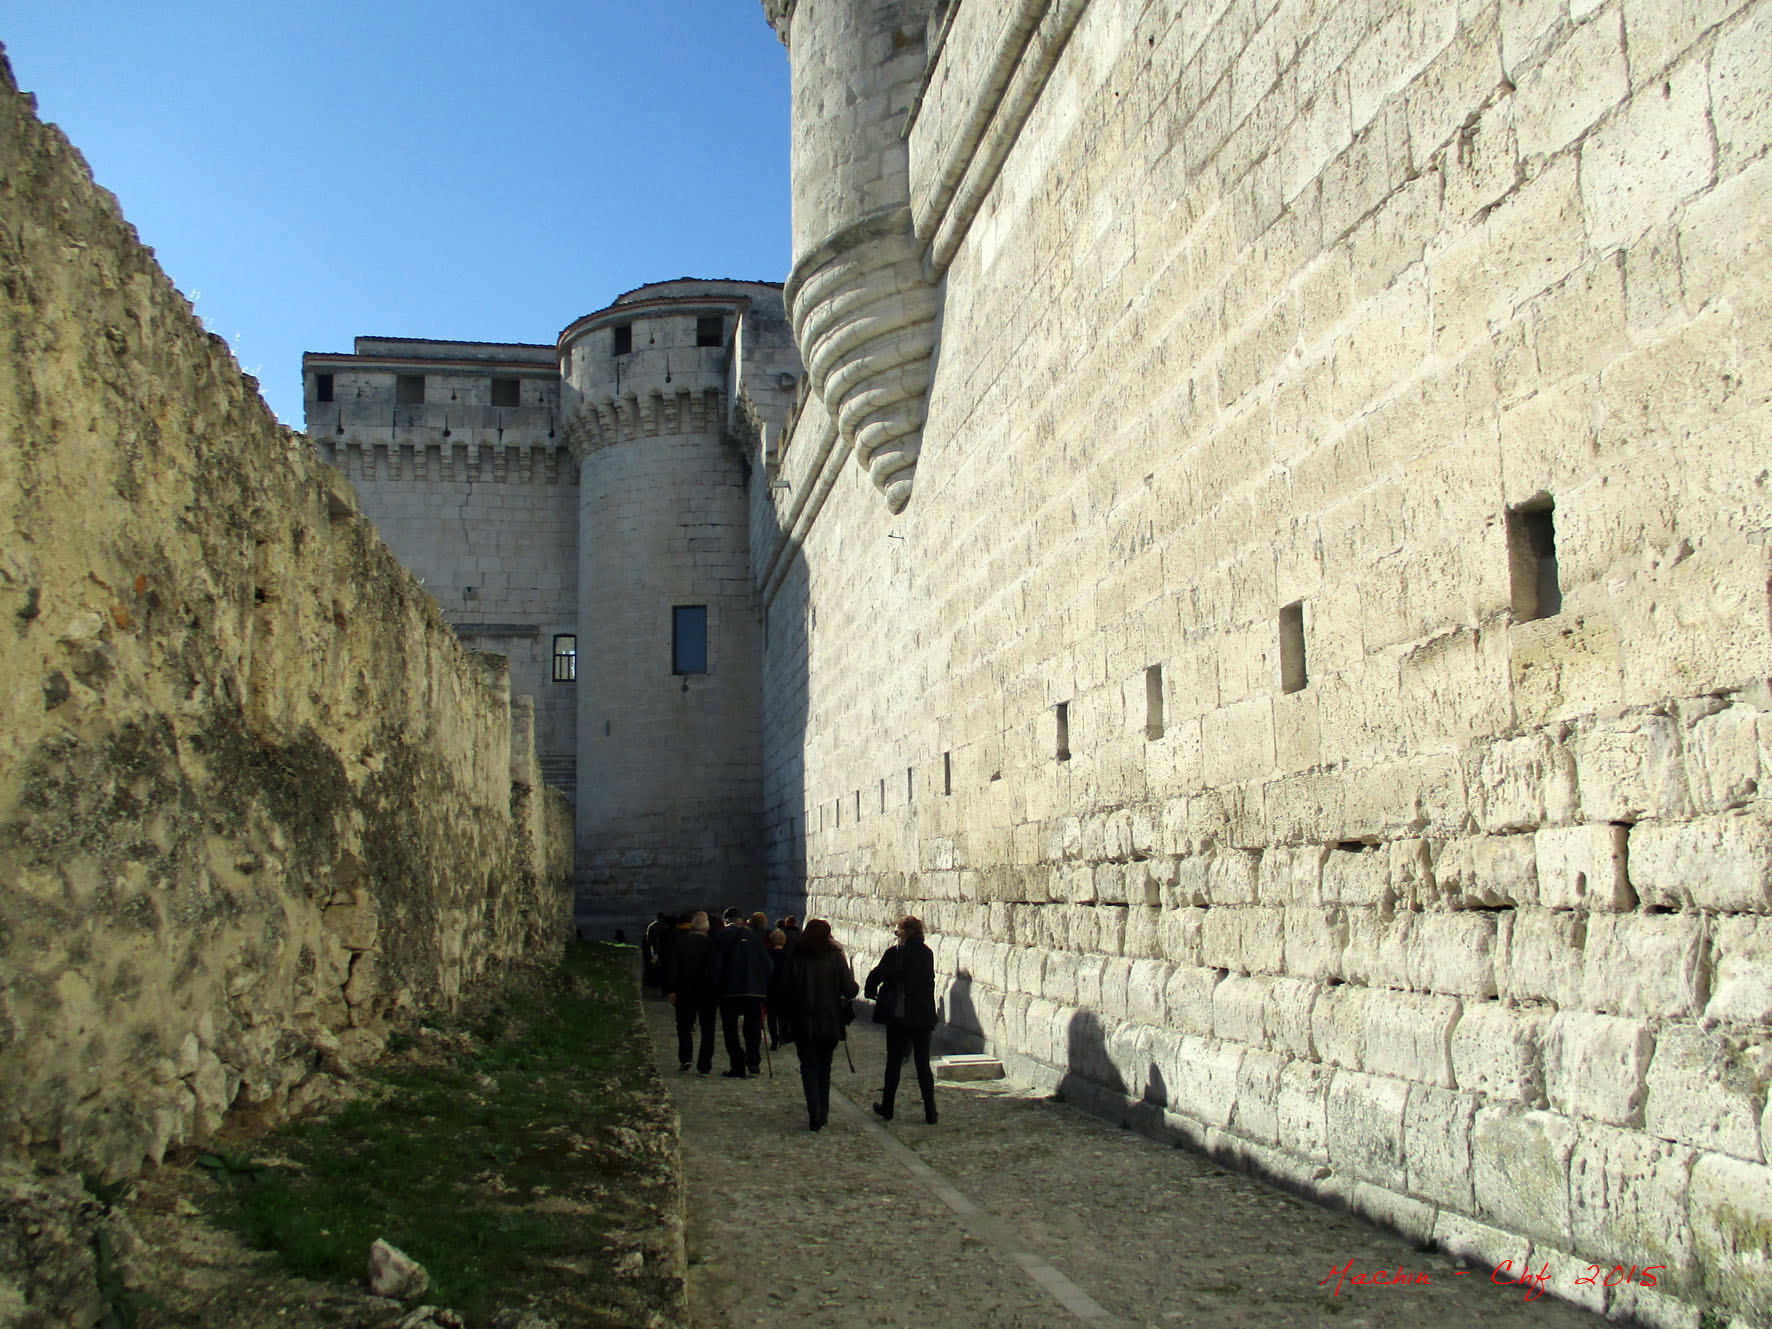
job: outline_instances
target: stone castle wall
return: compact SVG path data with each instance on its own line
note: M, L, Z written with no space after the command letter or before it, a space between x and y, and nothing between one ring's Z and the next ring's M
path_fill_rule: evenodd
M513 693L534 698L537 748L544 774L570 792L576 763L576 685L554 680L554 635L577 634L577 466L568 449L533 445L505 449L492 443L418 449L357 444L332 449L321 431L320 451L352 480L362 507L375 529L438 602L466 644L508 656Z
M886 511L815 400L784 449L787 490L752 493L771 543L752 552L767 619L765 797L772 891L832 921L863 959L877 954L905 909L931 925L951 1025L1097 1106L1154 1115L1202 1145L1473 1258L1550 1263L1552 1290L1571 1296L1585 1264L1666 1265L1657 1287L1592 1288L1589 1302L1654 1323L1695 1324L1700 1308L1770 1323L1772 992L1772 631L1766 441L1772 422L1772 2L1315 4L1310 0L970 0L953 8L908 125L911 218L942 308L914 499L900 516ZM791 50L828 51L813 26L837 0L773 6Z
M536 778L528 707L512 707L504 658L464 653L439 610L362 520L348 481L274 420L217 337L207 334L58 130L42 125L5 70L0 87L0 583L0 819L0 1154L56 1157L119 1174L211 1130L231 1106L279 1110L303 1101L310 1074L374 1049L390 1012L445 1005L506 962L556 947L568 933L571 884L570 810Z

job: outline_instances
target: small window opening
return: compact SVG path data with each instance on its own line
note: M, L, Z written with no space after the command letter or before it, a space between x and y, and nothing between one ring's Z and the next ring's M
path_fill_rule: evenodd
M855 819L858 823L861 817L860 808L860 796L859 789L853 792L854 804L854 813Z
M841 825L841 802L840 798L833 801L835 826L840 829Z
M1281 608L1279 616L1281 691L1288 694L1303 690L1308 682L1303 617L1303 601L1298 601Z
M576 680L576 636L572 634L556 634L553 639L553 682L571 682Z
M520 403L520 391L519 380L515 378L492 378L491 383L491 405L495 407L518 407Z
M334 401L334 376L328 372L323 374L316 374L315 380L316 386L316 401L323 403L330 403Z
M673 606L673 635L672 674L677 675L702 674L707 673L706 605Z
M883 814L885 811L885 781L882 777L879 782L879 811Z
M1145 729L1147 740L1162 739L1165 724L1162 673L1161 665L1148 666L1145 672L1146 722Z
M402 405L422 405L425 400L425 387L426 381L424 375L403 375L397 375L396 388L396 403Z
M913 776L913 768L907 765L906 772L906 799L907 807L913 800L914 785Z
M1561 612L1562 602L1558 574L1552 500L1543 495L1507 512L1507 533L1512 611L1516 623L1554 616Z
M952 789L951 751L943 753L943 791L945 797L951 795Z
M625 323L613 326L613 355L618 356L629 354L632 350L632 324Z
M1064 762L1070 761L1068 701L1055 705L1055 753L1057 761Z
M718 347L723 344L724 322L722 315L698 317L696 327L696 347Z

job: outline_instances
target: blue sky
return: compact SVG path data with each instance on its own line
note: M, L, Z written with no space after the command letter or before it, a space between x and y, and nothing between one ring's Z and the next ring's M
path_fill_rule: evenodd
M542 0L498 7L463 3L126 4L121 0L17 0L0 15L0 35L20 87L37 95L41 116L60 125L212 330L225 337L283 421L301 427L300 353L347 350L356 334L551 342L566 324L642 282L684 275L782 280L789 266L786 55L755 0Z

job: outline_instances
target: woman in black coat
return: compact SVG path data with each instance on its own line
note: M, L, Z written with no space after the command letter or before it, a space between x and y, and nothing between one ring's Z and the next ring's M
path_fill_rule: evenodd
M930 1064L931 1033L937 1023L933 954L925 943L923 923L914 916L905 916L896 927L899 940L866 977L865 996L876 1001L874 1021L886 1025L887 1039L885 1076L880 1101L872 1106L875 1113L886 1120L891 1120L902 1062L908 1053L913 1055L927 1123L937 1123L933 1073Z
M836 1045L845 1036L844 999L854 997L858 989L845 954L833 938L829 923L821 919L809 921L796 944L786 953L790 972L785 984L811 1130L819 1131L828 1119L832 1060Z

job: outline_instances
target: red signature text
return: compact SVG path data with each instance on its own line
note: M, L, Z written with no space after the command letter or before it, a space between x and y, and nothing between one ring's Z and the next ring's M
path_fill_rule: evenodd
M1667 1266L1661 1264L1646 1267L1614 1265L1609 1272L1602 1266L1590 1264L1586 1266L1587 1273L1574 1278L1575 1285L1601 1285L1610 1287L1630 1283L1651 1287L1656 1285L1655 1271L1664 1271ZM1524 1286L1526 1301L1535 1300L1542 1295L1550 1274L1548 1262L1543 1263L1538 1271L1533 1272L1528 1262L1518 1276L1512 1274L1513 1260L1505 1260L1492 1272L1492 1282L1501 1286Z
M1354 1272L1351 1259L1344 1267L1332 1268L1327 1277L1319 1281L1319 1287L1335 1283L1332 1295L1339 1296L1343 1286L1391 1286L1431 1284L1433 1280L1423 1271L1411 1271L1403 1269ZM1629 1283L1649 1287L1657 1286L1656 1271L1665 1271L1666 1266L1660 1264L1646 1267L1615 1265L1608 1271L1603 1266L1588 1264L1586 1273L1573 1279L1576 1285L1604 1286L1611 1287ZM1535 1272L1527 1262L1518 1274L1513 1273L1513 1261L1509 1258L1493 1270L1491 1282L1499 1286L1519 1286L1525 1289L1525 1300L1531 1302L1542 1296L1551 1276L1548 1260ZM1452 1277L1462 1277L1466 1270L1450 1271Z
M1338 1296L1343 1285L1358 1286L1396 1286L1412 1284L1429 1284L1433 1282L1424 1271L1408 1271L1399 1266L1396 1270L1382 1270L1354 1273L1351 1259L1346 1266L1338 1269L1332 1268L1328 1277L1319 1281L1319 1286L1326 1286L1332 1279L1336 1282L1332 1295Z

